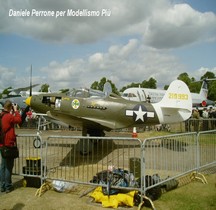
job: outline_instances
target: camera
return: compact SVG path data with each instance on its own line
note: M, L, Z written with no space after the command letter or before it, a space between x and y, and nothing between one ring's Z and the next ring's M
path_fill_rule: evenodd
M14 112L14 107L18 106L17 105L16 103L12 103L12 109Z
M12 107L13 107L18 105L16 103L12 103Z

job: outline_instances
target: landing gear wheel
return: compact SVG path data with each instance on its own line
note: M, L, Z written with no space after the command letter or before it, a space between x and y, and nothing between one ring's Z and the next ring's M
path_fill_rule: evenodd
M41 141L40 137L37 136L34 140L33 143L34 147L37 148L41 148Z

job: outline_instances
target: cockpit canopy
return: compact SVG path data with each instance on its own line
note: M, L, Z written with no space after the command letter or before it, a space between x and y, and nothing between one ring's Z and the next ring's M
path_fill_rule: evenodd
M95 98L100 98L105 97L105 93L101 91L97 90L90 89L86 88L82 88L78 89L74 89L70 90L66 93L67 96L74 97L88 98L97 97Z

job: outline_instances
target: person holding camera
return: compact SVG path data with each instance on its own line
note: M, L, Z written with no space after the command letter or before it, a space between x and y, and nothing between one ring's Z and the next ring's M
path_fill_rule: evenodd
M20 124L22 120L16 104L12 104L11 100L7 100L4 105L4 109L1 114L1 125L2 131L4 134L4 145L10 147L11 146L15 146L16 144L15 124ZM2 158L0 170L1 184L1 192L5 192L8 193L12 191L13 190L12 179L12 172L14 164L14 159L12 158ZM0 147L3 146L3 145L0 145Z

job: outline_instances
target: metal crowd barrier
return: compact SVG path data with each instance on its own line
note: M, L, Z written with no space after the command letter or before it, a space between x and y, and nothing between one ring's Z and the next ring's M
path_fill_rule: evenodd
M211 130L215 130L216 128L216 119L214 118L202 118L198 119L194 118L190 118L189 120L185 121L185 131L188 132L198 132Z
M196 133L186 133L184 134L179 134L145 139L143 146L143 157L144 159L142 167L146 170L142 170L142 177L151 176L155 174L159 175L160 179L156 183L152 183L151 186L145 187L145 183L143 183L144 191L154 187L154 186L159 185L172 179L182 176L195 170L196 166L197 155L196 138Z
M66 136L50 136L47 140L46 162L47 174L47 179L55 180L72 181L78 183L84 184L99 185L99 183L93 182L93 178L99 173L113 167L118 168L129 171L134 174L136 174L136 170L134 160L139 159L140 161L141 153L141 142L139 139L114 137L108 137L98 138L94 137Z
M197 166L197 170L200 171L206 168L213 167L216 165L216 130L212 130L210 131L203 131L198 133L197 136L197 143L198 151Z
M171 180L182 177L193 172L198 173L213 167L215 171L216 163L216 130L210 130L197 133L196 132L190 133L171 135L145 139L143 146L144 151L143 156L142 168L141 175L143 178L150 175L159 175L160 179L156 182L151 184L150 186L146 186L145 182L142 183L143 191L144 192L156 186L161 186Z
M187 133L171 135L149 138L142 140L136 138L114 137L105 137L101 138L97 137L65 136L50 136L43 140L39 134L33 135L18 135L17 140L20 153L20 157L15 161L14 173L24 176L26 178L36 177L42 182L45 180L56 180L81 184L107 186L106 184L100 182L96 183L92 181L97 174L113 167L122 169L125 174L128 170L133 175L135 179L140 181L140 186L125 187L123 186L114 186L114 188L122 188L127 190L136 189L145 195L146 191L156 186L161 185L170 180L189 174L194 171L198 172L209 167L215 167L216 163L216 130L211 131ZM145 176L157 175L160 179L150 185L146 185Z
M13 174L23 176L26 183L22 183L25 185L29 186L36 187L40 186L43 182L44 178L44 172L45 172L44 168L45 162L44 164L45 158L44 159L45 150L46 148L41 146L42 144L42 139L40 135L38 134L20 134L18 135L17 136L17 143L19 150L19 158L15 159L14 163Z

